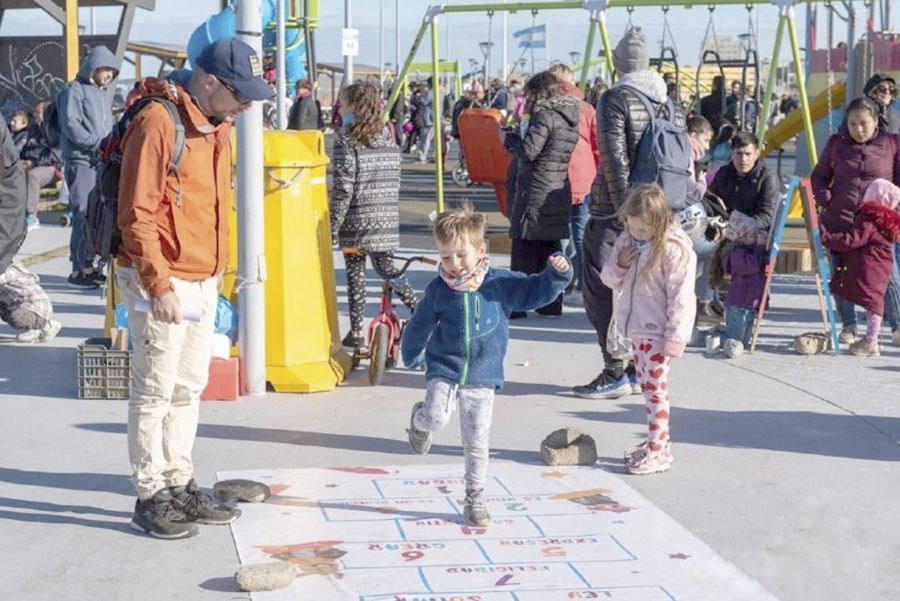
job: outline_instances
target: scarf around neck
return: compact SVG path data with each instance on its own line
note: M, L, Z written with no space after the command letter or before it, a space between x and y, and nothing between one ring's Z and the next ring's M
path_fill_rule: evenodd
M489 257L483 256L473 270L456 277L450 275L444 271L443 267L439 263L438 270L439 276L448 286L454 290L464 292L476 291L480 287L484 280L489 267Z

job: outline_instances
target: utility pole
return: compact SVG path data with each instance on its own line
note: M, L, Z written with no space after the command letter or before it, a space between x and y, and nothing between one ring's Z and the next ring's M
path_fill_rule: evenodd
M346 46L344 49L344 82L342 89L352 84L354 79L353 68L353 55ZM344 30L345 40L352 28L351 8L352 0L345 0L345 9Z

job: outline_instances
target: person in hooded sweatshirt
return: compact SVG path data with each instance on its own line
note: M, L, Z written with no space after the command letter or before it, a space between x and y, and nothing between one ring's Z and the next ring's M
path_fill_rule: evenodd
M93 253L89 251L84 234L84 223L89 195L96 181L96 164L100 143L111 131L113 124L112 99L106 88L117 77L119 70L115 55L104 46L96 46L91 51L81 66L75 79L67 84L56 100L59 119L61 156L64 166L64 174L69 193L69 204L73 217L70 245L70 260L73 268L67 280L67 287L79 289L91 289L99 287L105 278L93 265Z
M866 336L850 344L849 353L859 356L880 356L878 341L885 308L885 295L893 265L893 246L900 238L900 214L896 211L900 200L900 189L891 182L884 179L875 179L866 189L850 230L839 232L831 232L823 221L820 225L823 244L829 249L843 254L843 269L836 270L831 279L830 286L832 292L851 302L863 306L867 312Z
M685 128L685 119L680 103L673 103L675 115L667 115L667 85L661 75L649 67L650 54L647 39L638 26L627 31L614 50L613 61L616 71L616 82L600 99L597 106L597 134L600 156L600 167L591 192L590 217L584 237L583 297L586 314L596 331L605 367L590 383L574 387L573 393L583 399L616 398L630 394L642 394L631 365L627 370L624 362L612 356L607 347L607 335L613 312L613 292L600 278L603 266L612 254L615 242L623 227L617 215L630 190L629 177L634 165L638 145L651 119L639 94L645 96L661 117L669 118L677 127Z
M556 77L547 70L533 76L525 85L527 119L523 119L518 132L510 128L501 128L501 137L505 146L514 156L517 162L515 193L510 209L511 269L528 274L539 273L546 267L549 257L561 250L561 241L569 236L569 218L572 193L568 173L569 162L579 138L579 101L575 97L562 94ZM562 293L554 301L536 310L536 314L548 317L559 317L562 313ZM524 317L524 312L514 311L511 318Z

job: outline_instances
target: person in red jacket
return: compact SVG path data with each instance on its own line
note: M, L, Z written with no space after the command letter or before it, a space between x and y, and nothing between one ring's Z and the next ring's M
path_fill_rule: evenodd
M850 344L849 353L860 356L880 356L878 341L884 314L885 295L893 266L893 244L900 240L900 214L896 211L900 203L900 188L883 179L876 179L867 187L851 230L844 232L830 232L823 223L821 227L823 244L832 251L842 253L842 266L833 274L830 284L831 291L840 297L865 308L867 312L867 327L865 337Z
M577 306L582 306L583 243L585 230L589 217L589 208L591 186L598 170L600 157L597 141L596 111L584 98L584 94L575 84L575 73L566 65L559 63L550 66L549 72L556 77L561 93L577 98L579 102L578 140L569 161L568 174L571 188L570 239L565 249L574 266L574 278L566 299L568 303Z

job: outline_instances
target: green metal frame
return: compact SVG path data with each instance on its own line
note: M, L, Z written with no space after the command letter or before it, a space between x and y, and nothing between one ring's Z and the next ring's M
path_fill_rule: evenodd
M431 25L432 65L433 82L437 82L439 73L438 46L438 18L440 14L497 11L515 12L537 10L581 9L590 11L590 27L584 57L592 57L595 28L599 29L609 72L615 74L612 58L613 49L606 24L606 10L611 8L664 7L692 7L698 4L696 0L584 0L580 1L545 1L429 6L403 67L397 76L398 80L405 81L416 54L425 36L427 28ZM794 7L801 0L708 0L705 4L710 6L723 5L766 5L775 4L779 9L779 20L773 56L778 56L785 26L788 30L800 98L800 103L811 166L815 166L817 161L816 148L799 47L794 18ZM436 84L433 89L436 130L435 141L435 163L437 206L438 213L444 211L443 161L440 90ZM761 115L767 115L770 107L770 91L774 85L775 67L769 73L766 92ZM386 120L401 91L401 86L394 86L382 118ZM585 60L581 70L580 83L582 87L587 80L589 60ZM760 136L765 136L765 119L760 119Z
M438 62L438 73L454 73L454 91L455 97L459 98L462 93L462 74L459 61L450 61L442 60ZM430 72L432 71L432 63L428 62L415 62L410 64L409 70L413 72L427 70ZM404 86L408 86L408 74L404 81Z

